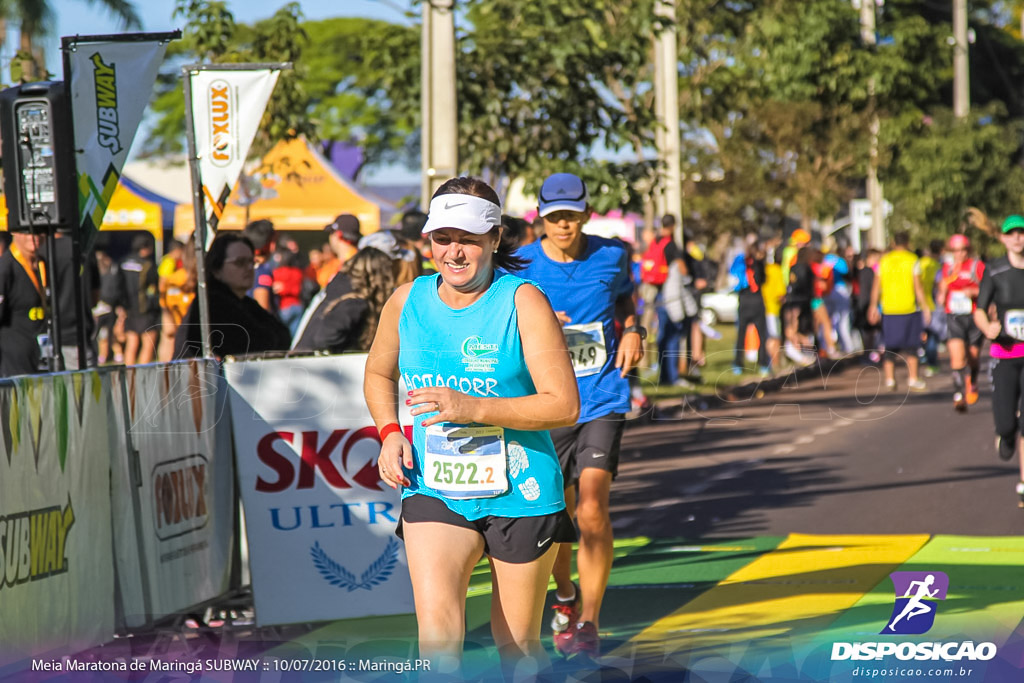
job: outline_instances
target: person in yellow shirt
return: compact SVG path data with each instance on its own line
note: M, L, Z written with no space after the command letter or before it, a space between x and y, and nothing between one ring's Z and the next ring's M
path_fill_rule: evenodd
M924 391L928 388L918 376L918 350L921 346L922 329L930 322L931 315L920 279L921 269L918 257L909 250L909 234L901 231L894 235L892 250L881 258L877 276L874 280L868 312L869 323L876 324L881 320L884 349L883 368L886 389L892 392L896 390L894 359L898 354L904 359L908 368L908 388L913 391Z
M172 361L175 335L196 293L196 275L194 245L194 238L190 237L187 246L175 241L158 266L158 285L162 318L161 332L157 354L159 362Z
M942 240L932 240L927 250L920 260L921 282L928 308L931 312L932 318L931 324L924 331L925 335L923 361L925 365L923 371L924 377L931 377L938 373L938 349L940 341L946 337L940 324L944 321L941 310L937 315L934 294L936 290L937 276L942 266L941 260L945 245Z
M786 283L782 274L782 267L780 263L781 253L781 248L769 253L773 256L765 266L765 281L761 290L765 305L767 339L766 348L770 362L770 367L774 373L779 371L782 330L781 321L781 311L782 303L786 293Z

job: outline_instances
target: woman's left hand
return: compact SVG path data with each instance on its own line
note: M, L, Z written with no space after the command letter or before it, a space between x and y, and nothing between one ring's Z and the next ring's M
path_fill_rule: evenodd
M437 413L422 422L424 427L443 422L450 422L462 424L474 422L474 409L477 399L446 387L425 387L408 392L408 398L406 402L411 408L411 415L416 416L434 412Z

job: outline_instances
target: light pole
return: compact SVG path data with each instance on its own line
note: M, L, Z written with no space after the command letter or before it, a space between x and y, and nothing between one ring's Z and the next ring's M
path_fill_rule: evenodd
M454 0L424 0L422 13L421 130L421 207L426 210L433 192L445 181L456 174L458 163L456 77L454 21Z
M872 76L868 83L870 120L869 162L866 183L867 197L871 205L871 226L868 231L868 243L871 248L882 249L886 248L886 240L883 209L883 194L882 187L878 179L878 136L880 128L880 122L876 111L875 80ZM877 44L875 29L875 0L853 0L854 7L859 8L862 43L872 48Z
M657 0L655 7L656 15L665 19L666 26L656 35L654 48L655 62L655 104L659 127L657 138L659 159L663 168L661 191L658 195L657 207L660 214L671 214L677 218L677 242L682 245L682 187L679 118L677 30L676 25L676 0Z
M954 57L953 106L955 118L962 119L968 115L970 107L969 88L968 50L969 35L967 16L967 0L953 0L953 33Z

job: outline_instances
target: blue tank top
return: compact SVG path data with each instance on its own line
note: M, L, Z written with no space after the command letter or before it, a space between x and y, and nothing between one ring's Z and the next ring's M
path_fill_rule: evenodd
M548 297L555 311L564 311L572 322L565 328L567 343L573 356L581 403L580 425L611 413L627 413L630 409L630 391L628 382L614 365L618 344L614 324L615 301L621 297L631 295L633 290L628 253L620 241L586 234L587 245L580 259L564 263L554 261L544 253L540 239L522 248L516 254L530 260L530 264L519 274L539 284Z
M426 429L421 424L432 412L413 418L413 470L407 473L411 484L403 490L403 498L419 493L440 499L454 512L472 521L486 516L525 517L551 514L564 509L563 479L549 431L528 431L479 425L454 425L446 422ZM515 397L537 393L523 355L514 298L517 289L527 281L508 273L496 272L491 286L477 301L463 309L452 309L439 298L440 275L423 276L414 280L401 314L399 324L400 347L399 369L408 389L442 385L476 397ZM467 465L465 472L460 461L462 455L498 457L503 453L507 489L495 495L489 478ZM475 491L448 490L472 485ZM489 497L461 497L484 492ZM427 481L450 483L431 487Z

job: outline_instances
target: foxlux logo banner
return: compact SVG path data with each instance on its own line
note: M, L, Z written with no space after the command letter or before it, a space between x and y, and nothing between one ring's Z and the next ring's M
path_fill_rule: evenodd
M880 633L886 635L918 635L926 633L933 626L939 600L945 600L948 591L949 579L945 573L937 571L918 572L902 571L890 574L894 587L896 597L892 612L886 626Z

